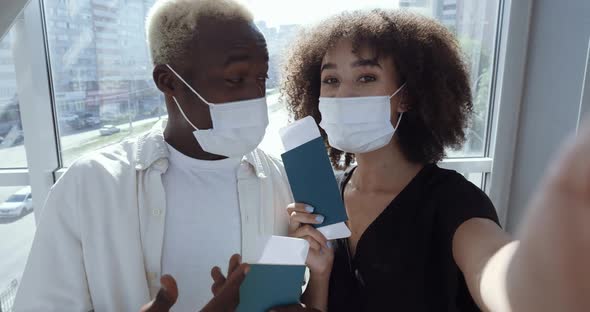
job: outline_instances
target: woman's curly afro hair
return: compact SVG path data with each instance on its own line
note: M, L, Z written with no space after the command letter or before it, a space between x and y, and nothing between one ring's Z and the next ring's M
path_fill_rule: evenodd
M465 130L473 108L472 97L467 68L457 40L451 32L434 20L404 11L377 9L369 11L345 12L330 18L311 28L302 32L287 56L281 88L282 96L295 120L311 115L319 125L321 115L318 108L321 83L321 75L320 71L322 60L327 51L339 41L344 39L351 40L356 48L362 45L367 45L375 51L378 57L393 57L399 81L406 84L403 94L403 102L408 108L396 132L401 150L409 161L423 163L433 163L441 160L445 156L445 147L460 148L465 140ZM325 133L322 129L322 135L326 143L332 164L337 168L342 169L349 167L354 160L354 155L330 147Z

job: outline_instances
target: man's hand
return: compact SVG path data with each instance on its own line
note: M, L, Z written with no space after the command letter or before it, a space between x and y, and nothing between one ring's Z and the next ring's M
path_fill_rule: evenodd
M234 312L239 302L239 289L249 269L248 264L241 264L241 260L240 256L236 254L231 257L229 262L228 277L226 278L218 267L213 268L211 274L214 281L212 288L214 298L200 311L205 312ZM160 279L161 287L155 299L141 308L140 312L168 312L176 302L178 297L178 290L176 282L172 276L165 275Z
M223 275L218 267L214 267L211 272L214 283L211 289L214 297L200 312L234 312L236 309L239 302L239 288L249 270L249 265L241 262L241 257L235 253L230 259L228 269L228 274L227 278Z
M155 299L141 308L140 312L168 312L172 306L176 303L178 296L178 290L176 282L172 276L168 275L165 275L160 278L161 287L157 294Z
M226 277L222 273L220 268L216 266L211 271L211 276L214 282L211 288L211 290L214 296L218 296L217 295L223 287L227 281ZM235 254L230 258L228 268L228 272L227 276L230 277L237 270L241 263L241 255Z

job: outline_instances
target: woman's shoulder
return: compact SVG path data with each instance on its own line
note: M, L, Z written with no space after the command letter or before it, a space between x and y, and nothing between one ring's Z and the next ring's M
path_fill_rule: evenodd
M479 217L491 219L496 222L498 222L497 214L494 206L491 200L483 190L457 171L441 168L435 165L430 176L430 199L438 205L444 212L449 217L455 216L465 220L472 217Z
M442 168L437 165L430 165L432 166L430 174L428 176L428 183L435 195L446 197L452 197L469 195L469 197L477 197L488 198L486 194L479 187L469 180L462 174L454 170Z

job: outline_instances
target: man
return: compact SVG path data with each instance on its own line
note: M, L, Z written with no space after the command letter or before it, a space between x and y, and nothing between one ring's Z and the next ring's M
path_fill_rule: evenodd
M211 267L226 263L232 254L240 253L244 262L254 261L261 250L260 237L268 235L286 235L288 218L286 208L292 199L281 163L255 148L262 139L268 120L265 98L265 83L268 67L268 56L265 39L253 23L252 15L232 0L161 0L154 5L147 19L147 38L154 66L153 77L158 88L165 96L169 118L146 134L94 153L76 161L54 186L45 204L16 301L16 311L136 311L157 296L162 275L171 273L178 285L178 299L174 307L175 311L198 311L211 299Z

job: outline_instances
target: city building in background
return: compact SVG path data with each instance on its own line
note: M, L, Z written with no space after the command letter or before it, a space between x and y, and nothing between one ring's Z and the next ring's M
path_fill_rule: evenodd
M64 134L71 130L95 127L102 123L118 123L152 117L165 112L160 94L154 87L151 76L151 65L146 43L144 18L154 1L132 0L126 1L92 0L68 1L45 1L48 43L51 59L51 65L60 132Z
M9 31L0 43L0 148L14 146L23 143L24 138L23 136L18 97L17 94L16 75L13 60L12 43L14 36L13 31Z

